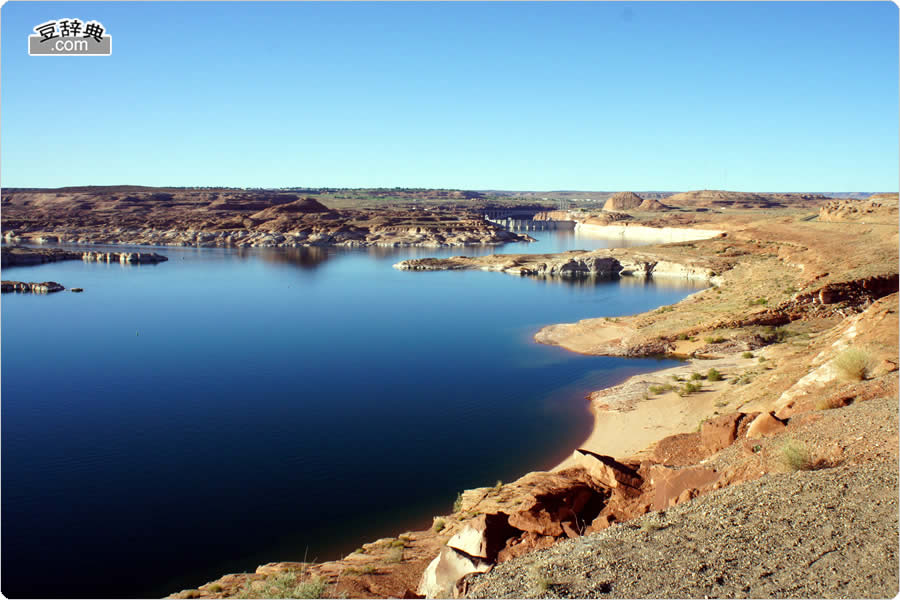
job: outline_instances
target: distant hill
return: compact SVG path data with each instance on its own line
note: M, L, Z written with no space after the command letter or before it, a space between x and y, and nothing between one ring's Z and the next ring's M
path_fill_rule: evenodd
M294 215L298 213L317 213L328 212L331 210L310 196L306 198L297 200L283 204L271 206L252 215L251 218L261 220L267 220L276 218L287 215Z
M610 211L627 211L631 210L640 211L659 211L666 210L668 207L652 198L644 198L632 192L619 192L614 194L608 199L604 205L603 210Z
M673 205L690 208L770 208L782 205L770 196L752 193L715 190L696 190L673 195L667 198L667 202Z

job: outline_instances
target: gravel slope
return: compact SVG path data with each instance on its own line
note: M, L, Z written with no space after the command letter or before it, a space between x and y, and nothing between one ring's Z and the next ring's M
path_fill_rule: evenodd
M468 595L475 598L550 597L637 598L754 597L856 598L895 597L898 592L898 467L895 459L821 470L769 475L758 480L726 488L660 513L653 514L501 564L489 573L470 578Z

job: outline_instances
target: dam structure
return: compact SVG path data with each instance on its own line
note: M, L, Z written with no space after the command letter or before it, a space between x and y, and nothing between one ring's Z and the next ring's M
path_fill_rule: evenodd
M574 230L576 225L576 221L569 221L535 220L534 216L539 212L535 210L495 210L484 211L482 216L486 220L501 226L510 231L537 231L560 230Z

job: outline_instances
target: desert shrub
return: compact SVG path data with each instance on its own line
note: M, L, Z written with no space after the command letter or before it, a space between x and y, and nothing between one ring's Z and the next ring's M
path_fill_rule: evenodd
M828 410L840 408L846 405L844 399L840 397L823 397L825 398L820 398L816 401L815 406L816 410Z
M722 374L714 368L710 368L707 374L707 379L714 382L722 380Z
M435 519L433 524L432 529L435 533L439 533L445 528L446 524L444 518Z
M370 565L366 565L358 568L354 567L348 567L344 569L341 573L342 576L357 576L363 574L374 574L377 570L374 566Z
M392 547L387 554L384 560L389 563L400 563L403 558L403 547Z
M725 341L725 338L720 336L711 336L709 337L705 337L704 340L705 342L710 344L721 343Z
M207 590L213 593L218 593L222 591L223 590L223 586L221 584L215 583L208 586Z
M694 372L693 374L692 372L690 379L693 381L695 381L703 379L703 375L699 373Z
M648 387L649 391L653 394L659 394L664 393L673 389L672 385L665 384L663 385L652 385Z
M866 352L856 348L849 348L845 350L834 359L833 363L836 368L843 377L852 381L861 381L866 378L871 367L871 356Z
M767 360L765 356L761 356L757 358L759 363L763 363Z
M314 578L303 582L299 583L293 591L293 598L300 598L315 599L322 598L326 589L326 585L324 580L320 578Z
M665 528L663 525L652 520L645 518L642 522L640 527L641 531L646 532L651 532L660 530Z
M315 598L322 598L326 590L326 582L320 578L314 578L298 583L296 574L286 572L273 575L262 580L249 581L237 595L238 598L304 598L308 599Z
M786 470L791 471L812 470L815 468L815 464L807 448L801 443L794 441L788 441L780 448L780 460L781 464Z
M690 337L686 334L683 333L679 334L678 333L677 339L683 341L690 339L688 338Z
M547 592L552 585L552 581L542 573L537 565L534 565L531 569L531 575L534 580L535 593L539 595Z
M742 358L749 359L754 357L753 353L748 351L742 353Z
M763 331L762 335L768 343L782 342L791 337L798 335L798 334L789 330L784 326L776 328L768 325Z
M682 397L700 391L702 388L702 384L698 382L696 383L686 382L682 387L678 389L677 393Z
M750 305L766 305L767 303L767 299L765 298L758 298L758 299L751 301L750 300Z
M459 512L461 509L463 500L461 491L460 493L459 491L453 505L453 512Z

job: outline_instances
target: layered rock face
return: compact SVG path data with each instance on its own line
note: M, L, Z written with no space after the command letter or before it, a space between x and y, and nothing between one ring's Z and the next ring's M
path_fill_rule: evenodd
M98 243L117 243L211 247L234 246L294 247L315 245L376 246L457 246L532 241L527 235L512 233L471 213L461 216L453 211L437 209L331 210L313 197L301 198L295 194L226 189L205 190L124 187L120 188L75 188L55 190L4 190L2 227L7 241Z
M144 264L149 264L167 261L168 257L154 253L132 252L83 252L80 257L86 262L114 262Z
M402 261L394 265L395 269L417 271L478 269L492 271L499 271L524 276L547 277L612 279L622 276L648 278L652 276L674 277L707 281L715 276L715 271L706 265L662 260L649 254L620 252L618 256L612 256L610 250L600 250L592 252L575 251L554 255L496 255L470 258L462 256L445 259L413 259Z

